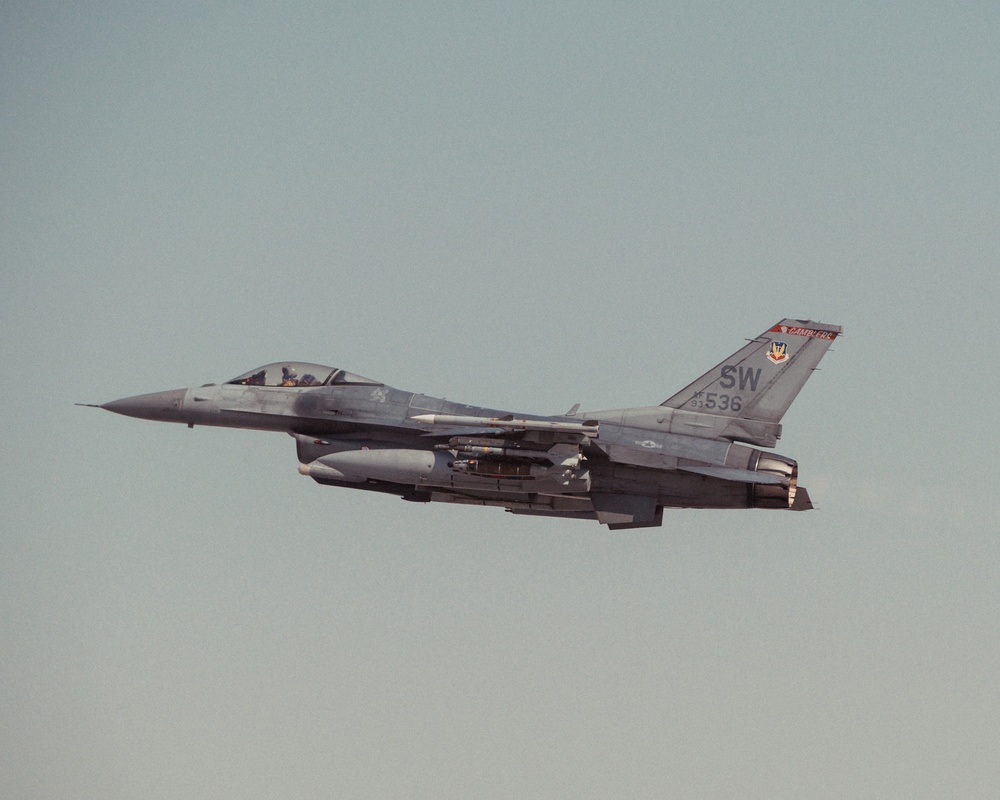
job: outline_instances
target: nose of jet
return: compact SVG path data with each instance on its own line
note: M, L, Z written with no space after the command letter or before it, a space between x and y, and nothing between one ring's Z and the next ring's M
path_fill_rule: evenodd
M183 421L182 414L184 400L187 389L178 389L129 397L109 402L99 406L103 409L122 415L149 420L177 422Z

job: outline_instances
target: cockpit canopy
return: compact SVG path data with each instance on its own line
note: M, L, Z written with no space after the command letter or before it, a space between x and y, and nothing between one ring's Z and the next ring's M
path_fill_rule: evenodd
M303 362L278 362L255 369L226 382L230 384L278 387L305 387L327 385L339 385L356 384L381 385L380 382L336 368Z

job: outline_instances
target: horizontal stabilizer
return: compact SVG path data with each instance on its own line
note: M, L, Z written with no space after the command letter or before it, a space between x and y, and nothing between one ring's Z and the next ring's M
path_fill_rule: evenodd
M706 466L679 466L678 469L711 477L731 481L754 484L788 485L788 478L770 473L724 467Z

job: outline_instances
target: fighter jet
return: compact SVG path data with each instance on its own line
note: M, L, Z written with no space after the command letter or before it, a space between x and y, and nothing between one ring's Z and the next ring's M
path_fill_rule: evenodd
M311 363L279 362L254 369L227 382L128 397L97 406L115 413L150 420L284 432L295 438L300 473L323 485L388 493L413 502L437 502L501 507L514 514L595 520L613 530L661 526L664 508L751 508L805 510L813 508L807 491L797 484L798 466L793 459L757 448L774 448L782 432L780 420L841 330L841 326L784 318L659 405L580 413L578 404L561 416L541 416L470 406L397 389L346 370Z

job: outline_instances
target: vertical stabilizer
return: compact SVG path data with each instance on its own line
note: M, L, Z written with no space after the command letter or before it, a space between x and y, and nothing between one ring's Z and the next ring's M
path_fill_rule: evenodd
M661 404L666 407L688 410L706 414L755 420L773 423L779 422L825 353L842 330L840 326L802 320L784 319L754 339L724 361Z

